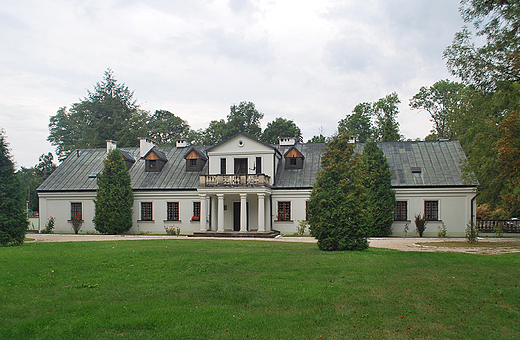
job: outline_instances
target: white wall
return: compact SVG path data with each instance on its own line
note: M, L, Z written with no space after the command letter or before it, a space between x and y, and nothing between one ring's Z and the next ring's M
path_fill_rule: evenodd
M300 220L306 220L306 202L309 199L311 190L277 190L272 192L272 214L271 219L273 227L272 228L279 231L283 234L295 234ZM278 207L278 202L286 202L291 201L291 221L277 221ZM308 229L305 233L308 234Z

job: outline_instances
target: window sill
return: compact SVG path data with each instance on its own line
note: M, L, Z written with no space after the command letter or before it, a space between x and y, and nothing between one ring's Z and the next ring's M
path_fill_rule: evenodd
M78 222L84 223L84 220L78 220ZM67 222L71 223L74 221L70 220L67 220Z
M275 220L274 222L276 223L277 222L295 222L292 220Z
M182 220L163 220L164 223L172 223L170 222L182 223Z
M155 220L139 220L136 222L143 223L141 222L146 222L155 223Z

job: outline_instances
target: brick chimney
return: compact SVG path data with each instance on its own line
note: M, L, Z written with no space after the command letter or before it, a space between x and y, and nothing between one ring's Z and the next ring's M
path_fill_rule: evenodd
M282 146L294 146L296 143L296 138L294 137L280 137L279 140L279 145Z

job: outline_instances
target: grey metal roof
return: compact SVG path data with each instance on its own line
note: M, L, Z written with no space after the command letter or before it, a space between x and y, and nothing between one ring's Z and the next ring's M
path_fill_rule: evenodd
M317 174L321 169L321 155L326 149L326 144L322 143L309 143L305 144L299 144L295 146L278 146L277 148L283 156L290 150L296 148L304 157L303 165L302 169L285 169L285 160L284 158L279 162L277 172L275 178L275 183L272 188L277 189L304 188L311 188L315 181Z
M478 183L463 183L460 163L466 158L458 141L437 141L435 142L396 142L378 143L378 147L382 150L388 161L392 174L392 187L429 187L474 186ZM139 148L122 148L121 151L137 160L130 169L133 190L196 190L199 184L199 174L207 174L207 162L200 172L186 172L186 148L166 147L153 147L168 160L160 172L145 172L145 160L139 157ZM90 174L102 172L107 149L82 149L71 153L38 189L38 191L88 191L97 189L96 179ZM305 157L302 169L285 169L285 159L278 163L273 189L286 189L311 188L321 167L321 156L326 149L326 144L320 143L297 144L297 150ZM192 146L189 150L194 150L205 156L209 146ZM294 146L271 146L283 155ZM360 153L365 145L357 144L356 151Z
M140 150L137 148L123 148L119 149L128 153L137 160L130 169L130 173L132 181L132 188L135 190L196 190L199 183L199 174L203 173L207 173L207 163L204 167L201 172L186 172L185 148L167 147L156 147L153 149L161 151L168 160L160 172L145 172L145 160L139 157ZM88 178L94 172L101 172L103 169L103 163L106 157L106 149L83 149L78 152L71 153L38 189L38 191L82 191L97 190L96 178ZM204 154L207 147L203 146L194 146L197 152Z
M392 187L424 187L477 186L477 182L465 183L462 178L461 164L466 158L459 141L411 141L409 142L382 142L378 143L378 148L381 149L386 157L392 173ZM364 144L357 144L357 152L362 151Z

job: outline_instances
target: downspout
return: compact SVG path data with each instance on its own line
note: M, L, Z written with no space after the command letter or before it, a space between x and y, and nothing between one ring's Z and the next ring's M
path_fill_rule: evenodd
M480 193L476 193L476 195L472 198L470 202L471 206L471 222L475 224L476 224L476 221L474 209L474 203L476 199L479 194Z

